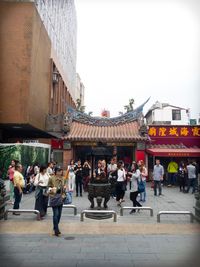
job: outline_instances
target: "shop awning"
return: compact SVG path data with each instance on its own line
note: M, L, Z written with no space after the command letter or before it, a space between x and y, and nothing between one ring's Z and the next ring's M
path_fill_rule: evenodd
M200 148L149 148L145 150L147 153L153 155L153 156L168 157L200 157Z

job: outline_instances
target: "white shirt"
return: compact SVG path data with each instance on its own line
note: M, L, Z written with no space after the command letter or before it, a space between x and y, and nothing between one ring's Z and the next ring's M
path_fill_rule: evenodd
M118 169L117 173L118 171L118 174L117 182L123 182L124 181L126 176L124 168L121 170L122 169Z
M147 169L146 167L143 167L143 171L141 173L142 181L146 181L146 178L148 174Z
M53 175L54 173L52 168L50 167L48 167L47 170L48 175Z
M140 178L141 173L139 169L137 169L136 172L135 171L132 175L131 182L132 180L132 190L130 191L134 192L138 191L138 182Z
M48 184L49 180L49 176L46 172L44 175L40 173L38 174L37 174L34 181L34 185L37 186L38 186L38 185L42 187L46 187Z

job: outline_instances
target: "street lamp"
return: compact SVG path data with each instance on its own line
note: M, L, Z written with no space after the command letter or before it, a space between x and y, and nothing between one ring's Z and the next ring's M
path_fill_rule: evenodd
M53 83L58 83L59 81L59 73L56 71L55 70L52 74L52 77Z

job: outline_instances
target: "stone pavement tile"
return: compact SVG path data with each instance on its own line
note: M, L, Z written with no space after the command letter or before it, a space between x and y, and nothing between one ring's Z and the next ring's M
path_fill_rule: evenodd
M105 258L105 253L103 252L99 251L97 252L81 253L79 253L76 255L76 259L81 260L97 260L95 261L104 260Z
M54 260L50 259L45 259L45 262L41 261L31 261L33 262L27 261L23 261L21 265L19 267L51 267L77 267L77 260L75 259L71 259L69 260L66 255L66 258L64 259L58 259Z
M133 261L131 260L122 259L119 259L115 260L86 260L80 261L78 262L77 267L109 267L134 267Z
M114 253L109 252L105 253L105 259L108 260L116 260L120 259L118 260L123 259L128 260L132 260L132 257L130 253L122 253L118 252L120 253Z

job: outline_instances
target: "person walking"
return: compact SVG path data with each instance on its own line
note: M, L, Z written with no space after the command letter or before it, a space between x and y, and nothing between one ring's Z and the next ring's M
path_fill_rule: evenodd
M186 193L189 193L190 187L192 187L192 194L195 193L196 181L196 168L194 164L193 165L191 160L189 160L189 163L186 168L187 168L188 178L188 185Z
M75 174L76 190L76 194L77 198L79 194L82 198L82 192L83 176L83 171L82 173L83 168L82 170L81 160L78 160L77 165L75 168Z
M120 206L121 206L121 203L124 202L124 198L126 187L126 175L125 170L123 166L123 161L121 160L119 160L117 164L117 171L116 169L115 174L113 173L116 177L117 182L116 183L116 197L117 205Z
M139 168L141 173L141 177L144 187L144 192L140 193L140 200L141 202L145 202L146 200L146 179L148 175L148 173L147 168L146 168L143 160L141 160L138 162L138 166Z
M25 181L23 176L22 173L22 169L23 171L22 165L18 163L18 164L15 165L15 170L13 178L14 184L14 197L15 199L13 209L19 209L19 206L21 201L22 195L22 191L25 185ZM13 215L20 215L20 213L14 212L13 211Z
M55 171L55 175L50 177L49 180L48 185L48 189L50 200L50 206L52 207L53 213L53 229L55 236L59 237L61 233L59 229L59 223L61 218L62 212L63 202L66 196L65 191L66 187L63 175L63 171L62 169L58 167Z
M134 163L132 175L131 179L132 183L132 186L130 194L130 199L133 203L133 207L142 207L142 206L137 200L138 192L139 194L138 188L138 184L141 178L141 173L139 169L137 164L135 163ZM135 208L134 210L133 208L130 212L130 214L132 214L136 212Z
M162 193L161 181L163 181L164 172L164 168L163 167L160 163L160 160L158 159L156 159L156 165L154 167L153 172L154 188L154 196L158 195L157 194L157 188L158 186L159 194L160 196Z
M40 212L40 219L43 219L47 212L48 203L48 199L47 188L49 180L49 176L47 172L47 168L45 165L41 165L39 174L36 175L34 182L34 186L36 186L35 195L35 210L39 210Z

